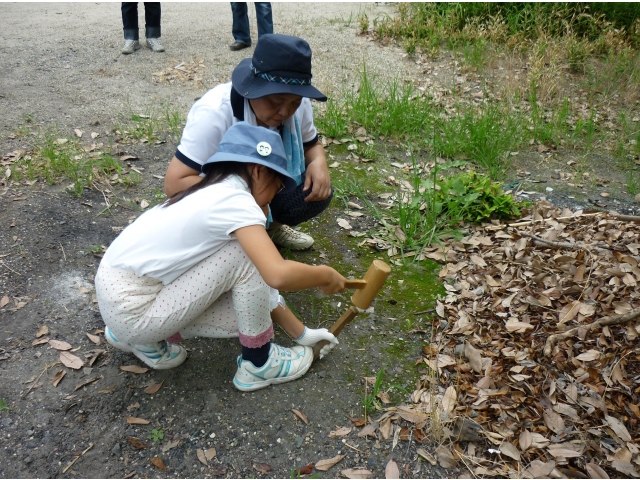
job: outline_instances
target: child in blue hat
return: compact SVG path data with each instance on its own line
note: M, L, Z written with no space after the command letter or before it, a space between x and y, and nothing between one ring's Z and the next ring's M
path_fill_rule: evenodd
M241 391L250 391L296 379L305 374L313 360L312 346L323 339L330 342L320 354L325 355L339 341L325 329L309 329L286 307L278 290L295 291L316 287L324 294L340 293L345 287L345 278L331 267L309 265L283 259L265 229L268 205L277 193L296 189L296 181L287 170L287 162L280 134L270 130L240 122L228 128L216 152L203 166L204 176L201 181L143 214L113 241L101 261L95 280L98 303L105 325L105 338L112 346L135 355L147 365L156 369L174 368L184 362L187 354L182 346L164 341L171 336L178 340L194 337L239 338L242 349L233 383ZM272 343L274 320L297 342L298 346L287 348Z

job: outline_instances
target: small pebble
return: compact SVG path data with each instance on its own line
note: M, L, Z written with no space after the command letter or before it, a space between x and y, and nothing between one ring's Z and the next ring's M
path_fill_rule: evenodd
M11 418L3 418L2 420L2 424L5 428L9 427L12 421Z
M32 436L34 434L34 430L27 430L27 436Z
M32 457L27 457L24 459L24 463L27 465L31 464L34 461L30 458Z
M322 370L318 372L318 376L321 378L325 378L327 373L325 370Z
M121 447L119 443L116 443L113 448L112 447L111 453L117 456L120 456L121 452Z
M297 436L294 441L296 448L301 448L303 441L302 437L298 436Z

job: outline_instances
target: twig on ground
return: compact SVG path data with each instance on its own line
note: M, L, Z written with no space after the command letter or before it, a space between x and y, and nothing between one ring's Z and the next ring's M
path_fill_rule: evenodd
M63 475L72 466L88 451L92 448L93 448L94 444L92 442L84 451L83 450L79 456L78 456L63 469L62 471Z
M18 275L22 275L20 273L14 270L10 267L3 261L2 260L1 264L14 273Z
M554 345L559 341L569 338L578 333L579 328L586 328L588 333L589 332L599 327L611 325L624 324L636 319L636 318L640 317L640 308L636 308L627 313L613 316L605 317L592 323L592 324L571 329L559 334L555 334L548 337L543 351L545 356L551 356Z
M536 224L545 223L549 221L553 220L557 221L564 220L576 219L584 217L590 217L604 214L604 212L597 212L593 213L587 213L579 215L570 216L564 217L551 218L547 218L540 220L531 220L520 222L508 224L492 225L485 227L485 230L492 231L496 230L500 230L509 227L515 227L524 226L532 224Z
M59 244L61 248L63 254L63 258L65 262L66 261L66 257L64 249L61 243L59 241Z
M535 243L554 248L584 249L586 250L593 249L597 251L603 251L616 250L613 248L604 247L596 246L591 246L583 244L584 243L558 242L550 241L534 235L528 233L522 232L518 232L519 235L524 237L531 238Z

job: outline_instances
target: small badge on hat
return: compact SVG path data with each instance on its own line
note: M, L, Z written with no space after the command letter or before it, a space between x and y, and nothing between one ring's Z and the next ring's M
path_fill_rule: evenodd
M269 156L271 153L272 149L269 143L265 142L261 142L257 145L256 149L259 155L264 156Z

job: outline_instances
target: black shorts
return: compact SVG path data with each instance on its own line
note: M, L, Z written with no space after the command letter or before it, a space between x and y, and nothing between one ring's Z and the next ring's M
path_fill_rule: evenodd
M313 202L305 202L303 199L311 193L311 188L307 192L303 192L303 188L305 179L305 173L302 173L302 182L295 190L289 193L281 193L275 196L270 205L273 221L291 226L295 226L316 216L323 212L329 205L333 197L333 188L330 196L325 200Z

